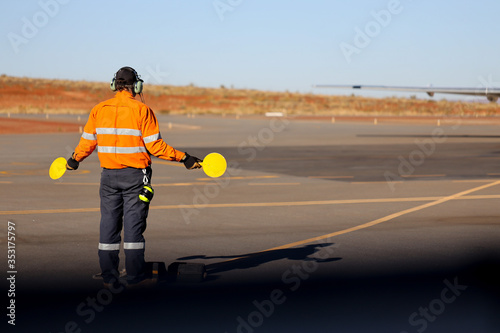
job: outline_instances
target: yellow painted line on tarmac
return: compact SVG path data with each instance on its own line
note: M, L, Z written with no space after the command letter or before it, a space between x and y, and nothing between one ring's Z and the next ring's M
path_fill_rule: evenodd
M10 211L0 211L0 215L28 215L51 214L71 213L94 212L99 212L101 208L74 208L72 209L56 209L36 210L32 210Z
M500 173L489 173L486 175L491 176L500 176Z
M248 183L249 186L292 186L301 185L301 183Z
M272 207L295 206L326 205L351 204L370 203L388 203L399 202L430 201L439 199L439 197L418 197L414 198L397 198L375 199L359 199L335 200L313 201L289 202L273 202L241 203L229 203L198 205L172 205L150 206L150 210L165 210L187 208L197 209L202 208L231 208L254 207ZM58 209L36 210L6 211L0 211L0 215L17 215L40 214L70 213L99 211L99 208L77 208L75 209Z
M500 195L478 195L474 196L467 196L459 198L461 200L477 200L494 199L500 199Z
M385 184L389 181L368 181L364 182L358 181L360 182L350 182L350 184ZM391 184L399 184L403 183L403 181L391 181Z
M10 181L0 181L0 184L12 184L12 182Z
M190 183L172 183L158 184L154 184L153 187L161 187L180 186L186 186L207 185L219 185L215 183L197 182L192 182ZM87 185L94 186L98 186L101 184L99 183L86 183L66 182L55 183L58 185L64 185L83 186Z
M268 176L231 176L230 179L233 180L239 180L256 179L266 179L279 178L279 176L270 175ZM205 181L212 180L215 178L197 178L197 180L201 181Z
M154 188L159 187L168 187L183 186L187 186L206 185L219 185L216 183L198 182L193 182L189 183L175 183L157 184L153 184L153 186Z
M158 210L185 209L230 208L257 207L312 206L317 205L365 204L378 203L424 202L430 202L430 206L447 201L456 200L472 200L499 199L500 195L489 195L465 196L465 195L491 186L500 184L500 181L492 184L488 184L472 190L461 192L461 196L456 195L447 197L424 197L402 198L361 199L330 200L316 201L282 202L268 202L246 203L227 203L199 205L172 205L150 206L150 210ZM0 211L0 215L21 215L44 214L72 213L89 212L98 212L100 208L71 208L69 209L56 209L36 210Z
M411 213L442 204L449 201L459 199L469 194L494 186L500 185L500 181L495 182L477 187L435 200L431 202L422 205L385 216L367 223L335 232L328 234L299 241L268 249L258 253L263 253L277 250L286 249L322 240L364 229L386 222L393 220L397 218ZM228 260L229 261L237 260L245 257L241 257Z
M400 177L407 178L423 178L440 177L444 177L447 175L445 174L432 174L430 175L403 175Z
M180 208L229 208L252 207L272 207L295 206L331 205L348 204L377 203L411 202L420 201L431 201L441 198L439 197L417 197L413 198L397 198L375 199L357 199L335 200L311 201L287 202L243 203L208 204L198 207L195 205L175 205L175 207ZM169 209L173 206L157 206L156 208L152 207L149 209Z
M308 176L308 178L315 179L351 179L355 177L353 176Z
M480 179L472 180L474 179L470 180L454 180L451 182L456 183L489 183L491 182L491 178L490 180Z
M98 186L101 184L99 183L87 183L69 182L57 182L56 185L65 185L82 186Z
M269 158L256 158L252 161L302 161L305 159L301 157L271 157ZM313 160L332 160L335 158L331 157L309 157L306 159L310 161ZM242 158L238 158L236 159L231 159L234 161L243 161L247 162L247 159Z
M0 171L0 175L1 174L12 176L34 176L45 175L45 173L48 177L49 172L49 168L45 169L38 169L16 170L12 170ZM78 170L72 171L72 175L76 175L89 174L91 170L85 170L81 169L83 170Z

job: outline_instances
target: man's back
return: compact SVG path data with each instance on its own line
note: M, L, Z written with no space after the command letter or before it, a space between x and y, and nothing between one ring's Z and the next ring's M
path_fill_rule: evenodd
M93 108L86 125L79 145L75 151L78 161L82 160L92 153L97 145L101 167L109 169L119 169L129 167L141 169L145 168L151 164L150 154L163 159L180 161L184 157L184 153L176 150L165 143L161 137L157 120L152 110L144 104L134 99L131 93L127 91L119 91L113 98L98 104Z

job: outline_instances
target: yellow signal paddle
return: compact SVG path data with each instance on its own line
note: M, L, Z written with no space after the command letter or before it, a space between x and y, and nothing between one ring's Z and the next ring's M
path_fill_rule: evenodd
M55 180L61 178L64 174L66 170L66 159L63 157L59 157L54 160L51 165L49 171L49 177Z
M227 166L226 160L221 154L217 153L210 153L205 157L201 163L203 170L208 177L215 178L222 176L225 173Z

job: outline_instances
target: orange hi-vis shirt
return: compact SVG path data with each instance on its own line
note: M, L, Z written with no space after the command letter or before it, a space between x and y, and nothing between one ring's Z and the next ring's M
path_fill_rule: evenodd
M74 159L80 162L90 155L97 148L101 167L109 169L122 169L128 167L143 169L151 165L150 154L162 159L180 161L186 153L176 150L167 144L161 137L157 120L152 110L144 104L134 99L131 93L127 91L118 91L114 97L95 106L92 110L79 143L75 150Z

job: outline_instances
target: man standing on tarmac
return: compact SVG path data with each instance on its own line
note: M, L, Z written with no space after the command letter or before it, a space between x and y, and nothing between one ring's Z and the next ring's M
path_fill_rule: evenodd
M67 170L76 170L81 162L97 148L99 158L102 169L100 187L101 211L99 248L98 253L104 286L109 288L118 282L118 269L122 226L124 230L125 267L127 274L127 284L132 286L147 283L147 274L144 256L145 248L145 241L143 234L146 228L146 221L153 192L151 185L152 172L150 155L167 160L183 162L187 169L201 168L200 159L175 149L163 141L155 114L147 105L136 100L135 96L142 93L143 83L136 71L130 67L122 67L115 75L110 84L111 89L116 92L115 97L96 105L92 110L79 143L71 157L67 161Z

